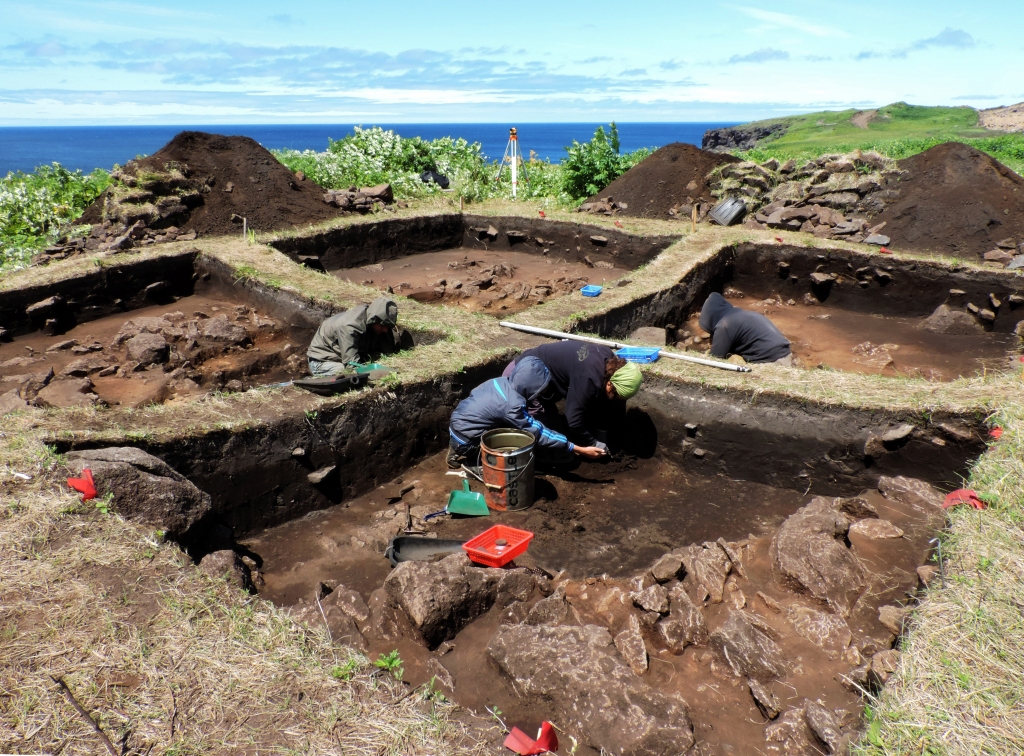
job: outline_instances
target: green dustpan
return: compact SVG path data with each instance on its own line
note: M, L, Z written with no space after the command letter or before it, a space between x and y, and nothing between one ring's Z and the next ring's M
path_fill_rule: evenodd
M462 490L454 490L450 492L446 508L447 513L475 516L485 516L489 514L489 510L482 494L471 492L468 480L464 479Z

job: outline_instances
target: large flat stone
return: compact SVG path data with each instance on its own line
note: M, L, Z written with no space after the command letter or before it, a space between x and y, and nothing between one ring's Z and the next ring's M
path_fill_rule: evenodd
M780 648L768 634L768 628L756 616L743 611L731 611L725 623L711 634L710 641L712 646L730 667L737 676L765 682L786 675L789 667Z

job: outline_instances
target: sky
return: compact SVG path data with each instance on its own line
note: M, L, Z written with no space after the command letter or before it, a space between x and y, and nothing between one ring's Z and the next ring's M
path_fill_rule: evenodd
M409 2L183 0L138 2L111 0L0 0L0 125L304 123L546 122L743 121L826 109L869 108L899 101L923 105L999 106L1024 101L1024 19L1019 0L991 0L978 4L947 0L774 0L770 3L674 0L558 2Z

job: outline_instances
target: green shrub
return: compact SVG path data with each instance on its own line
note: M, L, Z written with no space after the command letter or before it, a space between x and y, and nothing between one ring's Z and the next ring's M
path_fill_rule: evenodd
M0 181L0 271L15 269L27 265L32 255L40 249L55 242L111 182L109 172L98 169L87 175L79 171L72 172L55 162L51 165L38 167L34 172L27 174L20 172L10 173Z
M620 145L616 123L612 122L607 133L601 125L597 128L592 139L585 144L574 140L572 145L566 148L568 154L562 165L562 191L571 198L579 200L595 195L626 171L651 154L651 150L644 148L622 155L619 150Z

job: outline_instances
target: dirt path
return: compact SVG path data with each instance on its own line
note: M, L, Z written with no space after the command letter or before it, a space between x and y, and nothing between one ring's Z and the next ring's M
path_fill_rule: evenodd
M862 129L867 129L869 123L877 118L877 110L870 110L857 113L850 119L852 124Z

